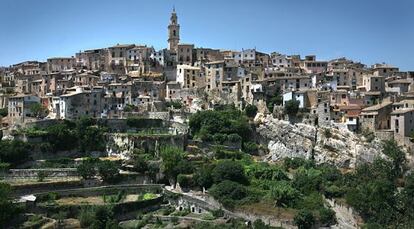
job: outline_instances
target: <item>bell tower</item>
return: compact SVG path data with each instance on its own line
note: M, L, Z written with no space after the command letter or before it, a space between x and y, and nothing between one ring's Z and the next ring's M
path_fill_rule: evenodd
M177 50L180 38L179 39L179 34L180 26L178 23L178 19L175 11L175 7L174 6L170 19L170 23L168 27L168 49L173 52L177 52Z

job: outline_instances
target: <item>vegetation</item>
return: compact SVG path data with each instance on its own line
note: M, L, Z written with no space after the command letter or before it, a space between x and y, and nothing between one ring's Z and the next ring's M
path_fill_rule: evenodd
M10 221L10 219L14 218L19 211L19 209L12 203L11 198L11 190L12 192L10 185L9 185L5 183L0 183L0 210L1 208L0 215L0 225L7 225Z
M191 116L189 122L190 129L192 134L197 137L203 140L211 141L214 135L220 134L224 135L237 134L241 137L243 141L248 141L252 134L252 130L249 124L246 116L242 114L242 112L238 110L233 107L224 107L219 110L215 110L199 111Z
M279 106L282 105L283 101L283 98L280 93L280 89L278 89L273 96L267 98L267 107L271 113L273 111L275 105Z
M8 108L1 108L0 111L0 117L6 117L8 114Z
M258 109L255 105L248 104L248 106L247 104L245 108L245 112L247 116L247 117L252 118L254 118L256 116Z
M290 116L296 116L297 112L298 114L299 108L299 101L294 100L290 100L286 102L284 108L284 112Z
M181 109L183 106L182 102L181 102L177 100L173 100L173 101L166 102L166 107L173 107L175 109Z
M116 181L119 176L119 171L120 167L118 163L118 162L106 160L101 161L98 159L88 158L84 160L83 160L81 164L77 167L77 171L80 176L84 179L90 179L98 175L102 178L103 181L107 182L111 182Z

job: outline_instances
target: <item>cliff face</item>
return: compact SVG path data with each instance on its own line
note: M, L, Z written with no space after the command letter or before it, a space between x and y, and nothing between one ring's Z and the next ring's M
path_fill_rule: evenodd
M295 124L291 124L287 121L276 119L269 115L258 114L254 120L257 126L256 130L262 143L268 146L269 154L265 156L265 160L276 161L288 157L314 158L317 163L330 163L343 168L353 168L360 163L373 161L376 156L384 157L381 151L381 142L376 139L371 142L367 142L355 134L344 128L337 126L333 126L329 128L322 127L318 128L314 126L301 123Z

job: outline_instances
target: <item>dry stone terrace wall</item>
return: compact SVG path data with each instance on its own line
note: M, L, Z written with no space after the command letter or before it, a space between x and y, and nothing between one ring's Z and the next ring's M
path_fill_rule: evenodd
M30 178L37 177L39 173L40 172L44 173L45 176L50 177L78 177L77 170L76 168L49 168L47 169L10 169L7 175L5 176L8 178Z
M154 152L158 153L161 147L167 145L172 145L182 149L184 149L187 140L186 135L181 134L173 135L138 135L123 133L116 133L112 134L107 134L107 144L106 151L109 156L119 156L124 159L129 159L134 148L145 150L150 152Z

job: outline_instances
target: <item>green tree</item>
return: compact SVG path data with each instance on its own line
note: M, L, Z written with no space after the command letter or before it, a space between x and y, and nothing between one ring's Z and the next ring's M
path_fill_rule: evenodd
M275 200L275 205L281 207L291 207L295 206L297 202L300 198L300 192L296 189L291 186L289 182L283 181L282 182L278 182L274 185L271 188L270 192L271 198Z
M1 208L0 215L0 225L4 225L3 226L7 225L7 223L9 223L11 219L15 217L18 212L18 208L12 203L11 198L11 188L9 184L4 183L0 183L0 210Z
M163 171L167 177L168 178L175 182L178 174L180 173L180 170L178 166L184 159L184 151L176 147L167 146L169 147L163 147L160 152L162 160L162 167Z
M301 210L295 215L294 220L294 224L298 226L299 229L311 229L315 223L315 219L312 213L308 210Z
M227 160L223 161L220 161L213 170L212 172L212 176L215 183L218 183L224 180L229 180L237 182L242 184L246 184L248 180L247 179L245 175L243 166L238 162L234 161Z
M290 100L286 102L284 108L285 113L289 115L290 116L296 116L297 112L298 114L299 108L299 101L294 100Z
M30 106L30 110L33 116L33 117L37 117L37 118L46 116L47 114L47 108L45 108L42 104L38 103L35 103Z
M89 158L84 160L83 160L79 166L77 167L77 171L80 176L84 179L90 179L96 176L96 167L97 161L91 158Z
M82 131L82 135L79 136L80 148L81 151L86 151L84 152L91 151L101 151L105 150L105 142L104 131L102 128L94 126L88 126Z
M330 226L336 224L336 218L335 211L334 211L331 209L324 207L319 210L319 220L322 225L326 226Z
M221 202L224 206L231 208L235 206L239 200L240 201L248 195L246 188L242 185L236 182L231 181L227 180L225 180L221 182L212 186L209 190L209 194L210 194L216 199Z
M195 182L199 187L208 189L209 188L213 185L212 168L209 166L204 166L200 168L196 171L196 172L193 179L194 179Z
M117 179L119 175L119 166L117 162L106 160L102 161L98 164L98 173L102 178L104 181L109 182L113 181Z
M6 117L8 114L8 108L1 108L0 111L0 116L2 117Z
M29 152L31 151L31 147L30 144L21 141L15 140L1 140L0 143L0 161L3 162L9 163L13 165L18 165L16 164L22 163L28 160L29 158Z
M280 89L277 89L274 95L268 98L266 103L268 108L270 112L273 112L274 106L277 105L282 105L283 101L283 97L280 94Z
M405 154L394 140L389 140L384 142L383 149L383 153L389 157L392 160L393 166L392 172L395 178L402 176L406 168L406 159Z
M255 105L248 104L245 108L245 112L247 116L247 117L252 118L254 118L256 116L258 109Z

